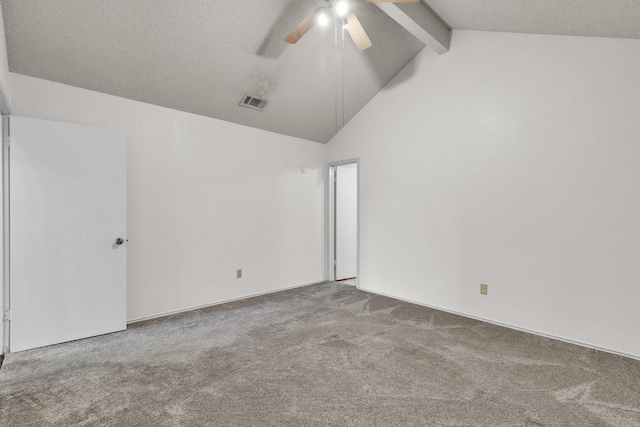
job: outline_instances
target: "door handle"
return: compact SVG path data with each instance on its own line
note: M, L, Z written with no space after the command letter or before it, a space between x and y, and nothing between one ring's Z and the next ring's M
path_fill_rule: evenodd
M115 242L116 245L122 245L124 242L125 241L121 238L117 238Z

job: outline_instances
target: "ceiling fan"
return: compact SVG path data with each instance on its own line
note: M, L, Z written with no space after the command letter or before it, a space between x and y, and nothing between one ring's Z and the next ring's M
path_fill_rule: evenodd
M294 44L298 42L312 27L316 22L320 25L326 26L330 21L330 17L346 19L346 27L358 50L365 50L373 45L355 14L350 7L350 2L346 0L324 0L326 5L317 8L300 23L285 39L286 43ZM399 3L417 3L421 0L353 0L359 3L380 3L384 2Z

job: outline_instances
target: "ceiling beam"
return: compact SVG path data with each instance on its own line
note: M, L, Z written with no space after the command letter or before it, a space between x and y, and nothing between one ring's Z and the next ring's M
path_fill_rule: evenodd
M412 4L398 4L387 2L374 3L383 11L406 29L418 39L437 53L442 54L448 52L450 47L451 33L451 29L448 24L444 21L427 5L423 2Z

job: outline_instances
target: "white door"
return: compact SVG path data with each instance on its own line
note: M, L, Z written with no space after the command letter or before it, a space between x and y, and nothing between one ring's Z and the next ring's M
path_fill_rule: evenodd
M335 253L336 261L335 280L340 280L357 277L357 209L358 187L357 180L358 172L356 163L352 164L342 165L336 167L335 207Z
M10 351L14 352L88 337L126 329L126 216L126 161L124 132L57 122L12 116L9 123L10 205ZM123 239L123 244L116 243L116 239Z

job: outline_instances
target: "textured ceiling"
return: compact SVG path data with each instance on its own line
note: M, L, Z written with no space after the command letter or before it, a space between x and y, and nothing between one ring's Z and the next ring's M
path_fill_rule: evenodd
M607 37L640 39L640 0L426 0L427 4L454 29L543 34Z
M423 48L423 44L373 4L355 4L354 9L373 42L373 47L363 52L357 51L348 35L344 45L344 80L341 75L333 30L314 27L296 46L284 43L285 36L314 9L323 4L323 0L2 0L10 69L14 72L80 87L320 142L327 141ZM605 37L640 38L640 0L423 0L452 28L457 29ZM270 103L264 112L239 107L238 103L245 93L265 97ZM411 4L401 8L410 15ZM344 88L344 98L338 95L340 86Z
M286 35L314 9L324 3L319 0L29 0L2 0L10 70L14 72L294 136L325 143L334 135L342 120L347 121L423 48L422 44L373 4L354 5L354 9L373 42L373 47L363 52L357 51L350 38L346 37L344 52L344 119L335 109L343 105L342 97L336 97L337 57L334 29L315 27L296 45L288 45L283 41ZM263 112L240 107L239 102L245 93L265 97L270 103Z

